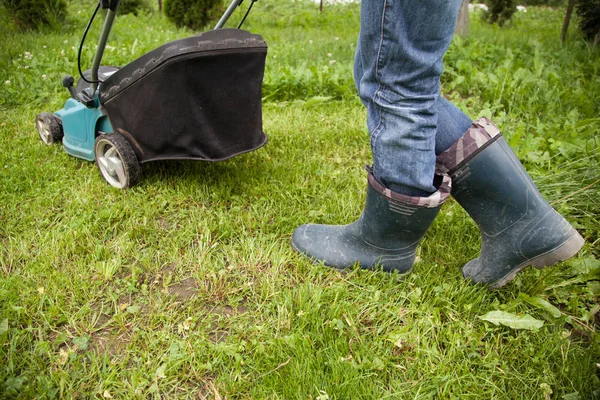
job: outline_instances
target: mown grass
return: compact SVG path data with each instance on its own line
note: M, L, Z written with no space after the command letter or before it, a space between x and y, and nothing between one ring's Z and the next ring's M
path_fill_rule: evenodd
M70 157L58 146L43 146L31 123L38 112L60 109L68 94L60 85L63 74L76 74L76 50L91 4L70 5L71 21L61 32L17 33L6 23L0 24L0 119L0 398L336 398L598 398L600 341L598 333L599 268L599 159L600 57L574 34L566 45L558 42L562 11L528 10L503 29L487 26L472 17L470 37L452 43L443 78L444 93L474 118L484 114L496 120L546 197L580 230L588 243L576 259L542 271L528 270L500 292L463 281L459 267L478 253L478 230L455 201L447 203L424 240L414 272L408 277L356 270L342 273L312 264L291 251L289 239L294 227L305 222L346 223L359 216L364 198L365 175L362 166L371 160L362 106L355 96L351 74L354 44L358 26L358 6L327 6L322 15L312 3L260 1L245 27L262 34L270 46L264 89L264 129L271 137L267 147L222 163L164 162L147 165L141 184L125 192L110 189L93 164ZM119 17L105 56L105 64L120 65L164 42L192 34L175 28L158 14ZM488 324L477 317L493 310L532 315L546 323L538 331L518 330ZM560 310L560 316L524 300L529 296L547 300ZM84 56L89 64L95 39L90 39Z

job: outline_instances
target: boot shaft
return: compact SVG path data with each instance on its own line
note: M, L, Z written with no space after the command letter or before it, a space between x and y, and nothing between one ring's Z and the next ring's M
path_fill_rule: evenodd
M523 167L513 154L503 137L499 136L481 152L451 174L454 185L453 196L478 224L483 233L489 236L494 236L509 228L521 218L533 218L548 207Z
M366 205L358 222L361 236L369 244L387 249L398 248L399 244L405 247L414 245L422 238L441 207L450 194L451 186L449 177L445 176L442 180L437 191L428 197L412 197L393 192L377 181L373 174L369 172Z
M448 173L452 180L452 195L474 220L484 235L495 236L507 230L519 220L525 219L529 220L539 215L548 213L552 208L544 199L518 159L496 126L485 117L475 122L470 130L447 150L438 156L438 170Z

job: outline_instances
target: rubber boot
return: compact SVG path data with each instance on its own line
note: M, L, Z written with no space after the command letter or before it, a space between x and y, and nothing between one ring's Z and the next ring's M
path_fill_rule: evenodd
M339 226L307 224L299 227L293 232L292 245L295 250L317 262L321 262L328 266L340 269L351 267L358 263L362 269L380 268L388 272L397 271L401 273L409 272L415 260L417 246L436 216L442 204L450 194L450 180L448 176L442 177L437 191L428 197L411 197L393 192L385 187L369 171L366 204L363 212L358 220L348 225Z
M452 179L452 195L478 225L482 236L480 256L464 265L462 270L464 278L470 278L473 282L489 284L492 289L501 287L513 279L517 273L530 265L540 269L565 260L575 255L583 245L583 239L569 223L546 202L496 126L487 119L483 118L474 123L466 133L447 150L437 157L437 168L439 173L448 173Z

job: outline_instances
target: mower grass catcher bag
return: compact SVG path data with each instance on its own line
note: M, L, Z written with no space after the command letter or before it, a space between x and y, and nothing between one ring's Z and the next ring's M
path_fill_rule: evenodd
M188 159L212 161L223 160L258 148L266 143L267 138L262 129L262 113L261 88L264 72L267 47L261 36L237 29L217 29L166 44L146 54L115 72L100 85L100 101L115 132L119 132L129 140L140 163L169 159Z

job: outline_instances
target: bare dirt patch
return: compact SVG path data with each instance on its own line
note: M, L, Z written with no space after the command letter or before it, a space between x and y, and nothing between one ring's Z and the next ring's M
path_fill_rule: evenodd
M110 325L111 318L107 315L104 314L99 317L94 329L96 329L90 334L89 349L99 354L107 354L112 357L122 354L128 344L131 340L130 332L125 332L115 333L113 329Z
M194 278L188 278L174 285L170 285L167 289L168 294L174 297L180 301L185 301L189 300L193 298L197 295L198 291L198 285Z
M128 344L131 340L129 333L125 332L117 335L110 330L102 330L92 334L91 339L89 344L90 350L94 351L99 354L107 354L112 357L116 357L123 353Z

